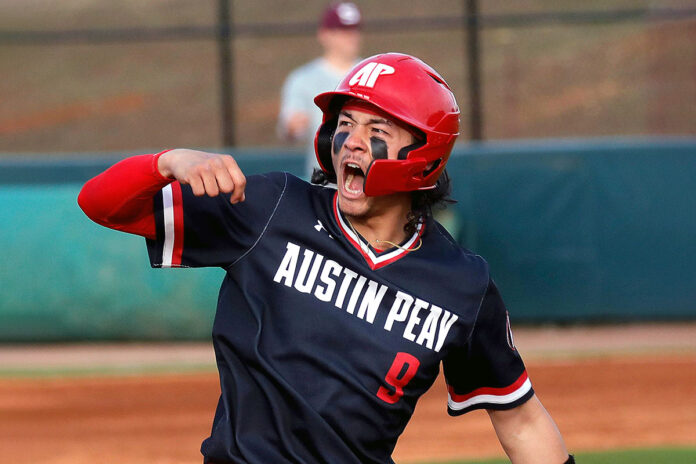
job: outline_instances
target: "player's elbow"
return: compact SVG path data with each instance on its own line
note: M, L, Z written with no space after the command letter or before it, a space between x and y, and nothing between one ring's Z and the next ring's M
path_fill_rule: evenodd
M96 180L92 179L85 184L80 191L77 198L78 205L87 217L99 224L104 225L109 222L108 213L103 201L99 197L99 189L94 185Z
M94 203L90 195L90 189L88 186L89 182L83 186L78 195L77 200L78 205L85 214L91 219L95 216L95 212Z

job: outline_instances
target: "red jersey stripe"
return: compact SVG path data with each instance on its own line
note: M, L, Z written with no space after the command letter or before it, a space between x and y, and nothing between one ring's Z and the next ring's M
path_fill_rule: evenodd
M172 198L174 218L174 239L171 263L172 267L179 267L182 263L182 259L184 240L184 222L183 215L182 192L180 182L175 182L170 185L172 185Z
M334 196L333 209L336 221L343 234L348 240L360 253L364 258L369 267L373 270L378 269L394 262L408 254L410 250L418 246L424 232L425 224L419 224L417 230L404 247L397 248L383 255L376 256L368 246L360 241L356 235L345 223L338 209L338 196L336 192Z
M464 402L474 397L483 395L502 396L508 395L516 391L525 384L528 379L528 375L525 370L518 379L512 384L506 387L494 388L496 387L483 387L475 390L467 394L461 395L455 393L452 386L448 385L448 391L451 399L455 402L459 403Z

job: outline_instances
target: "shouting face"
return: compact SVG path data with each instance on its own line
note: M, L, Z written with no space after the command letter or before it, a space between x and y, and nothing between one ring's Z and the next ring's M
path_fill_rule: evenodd
M363 191L366 173L373 159L397 159L399 150L414 143L415 136L400 123L372 105L358 100L349 100L343 107L339 114L336 130L333 138L332 153L333 166L336 173L340 208L345 214L356 217L379 213L380 207L386 207L394 203L410 205L410 195L404 193L374 197L367 197Z

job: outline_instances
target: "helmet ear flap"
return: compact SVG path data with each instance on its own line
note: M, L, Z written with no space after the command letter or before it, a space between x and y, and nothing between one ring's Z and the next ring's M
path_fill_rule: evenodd
M332 159L332 148L333 138L337 124L338 118L334 117L322 123L317 132L315 139L315 153L320 166L327 175L329 182L336 182L336 175L334 171Z

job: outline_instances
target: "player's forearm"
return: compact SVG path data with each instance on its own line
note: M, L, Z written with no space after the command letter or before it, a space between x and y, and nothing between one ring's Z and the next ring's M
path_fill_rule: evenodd
M88 217L99 224L115 229L144 236L150 238L155 238L156 234L152 200L153 196L172 180L161 175L157 168L158 155L138 155L121 161L87 182L83 187L78 197L78 203Z
M557 463L562 464L566 462L569 455L562 437L555 423L535 396L526 403L509 411L489 411L490 417L502 446L513 464Z

